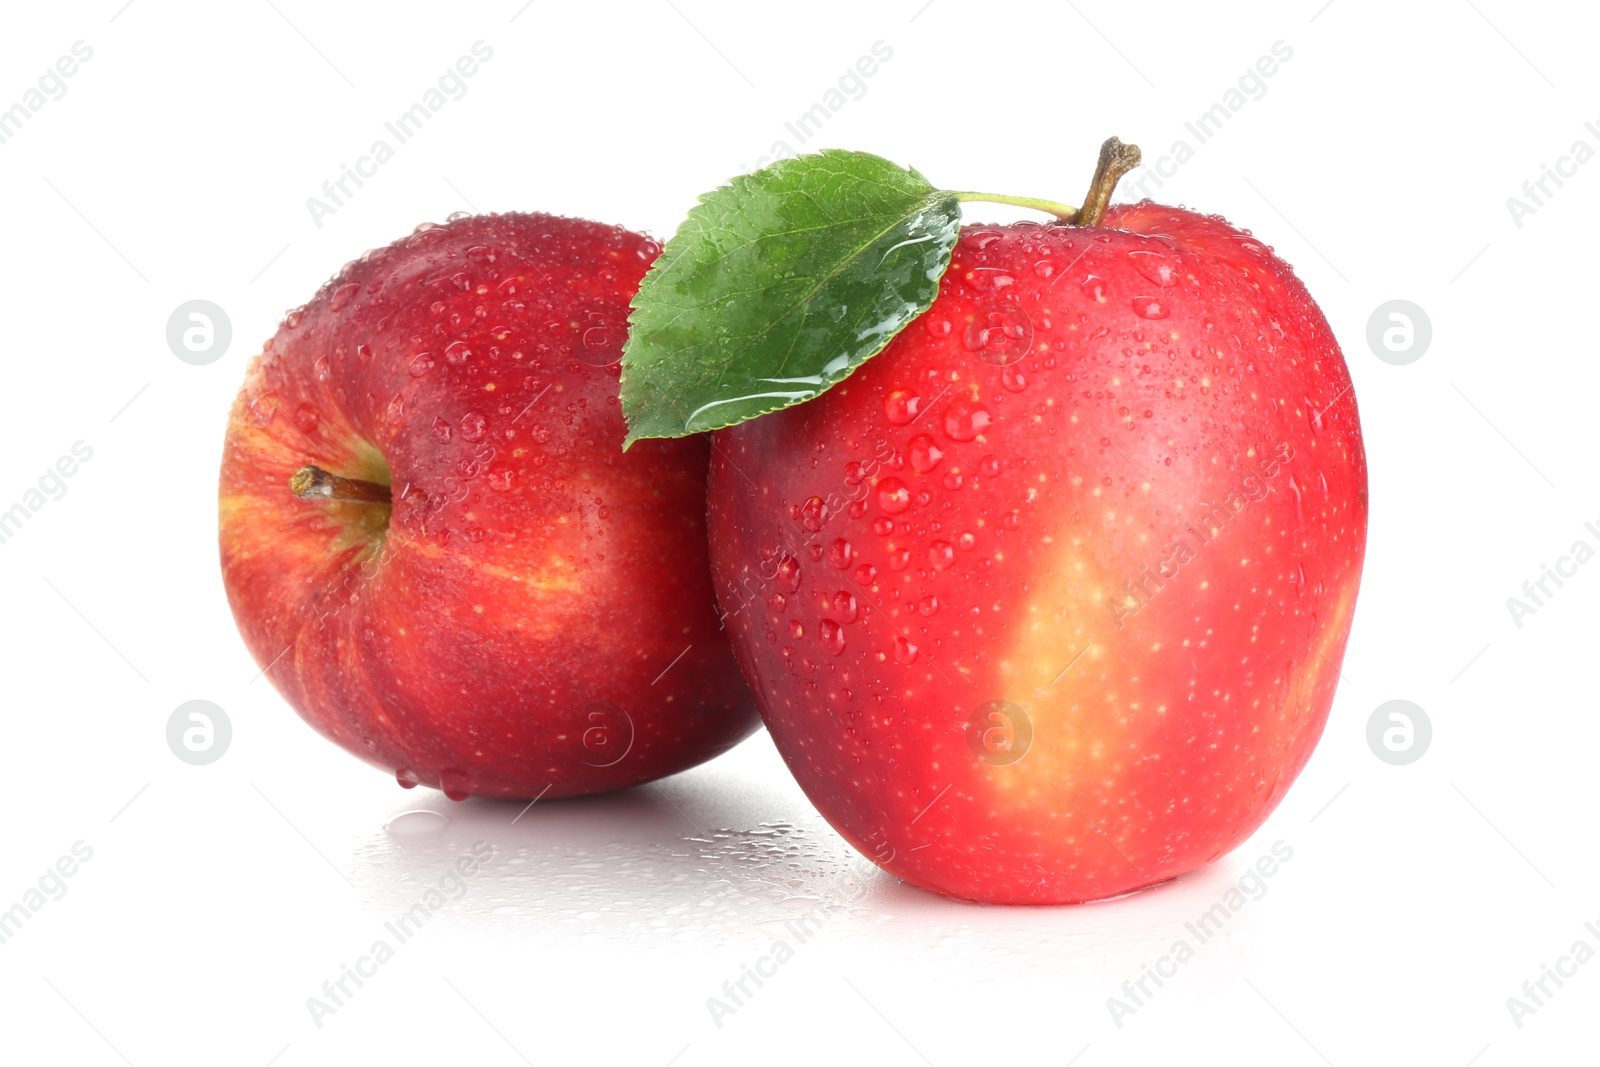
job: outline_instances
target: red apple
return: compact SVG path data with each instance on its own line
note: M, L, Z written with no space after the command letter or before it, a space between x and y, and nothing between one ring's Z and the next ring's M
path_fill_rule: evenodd
M965 226L933 306L858 371L813 400L717 432L709 491L713 574L739 657L775 743L811 801L849 842L900 878L957 898L1004 903L1079 902L1123 893L1188 872L1239 845L1274 809L1309 758L1330 710L1355 604L1367 518L1365 461L1350 377L1329 325L1290 267L1257 239L1217 218L1147 202L1111 209L1091 224Z
M674 773L715 756L752 732L756 717L714 610L703 522L707 442L685 438L623 453L617 379L629 301L659 246L621 228L536 213L458 218L351 262L304 307L290 313L250 370L230 416L220 483L220 546L226 591L248 648L287 701L319 732L410 786L423 782L453 797L557 797L623 788Z

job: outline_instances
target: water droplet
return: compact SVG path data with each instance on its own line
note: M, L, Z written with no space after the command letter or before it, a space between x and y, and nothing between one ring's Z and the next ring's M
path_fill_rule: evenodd
M964 346L982 361L997 366L1004 366L1021 360L1030 352L1034 336L1033 320L1024 309L1015 304L1007 302L992 302L976 310L968 321L963 337Z
M1003 527L1009 530L1014 530L1020 527L1021 523L1020 515L1018 511L1013 510L1008 512L1003 516L1002 521Z
M950 542L943 540L935 540L929 544L927 555L929 563L937 569L942 569L948 566L954 559L954 549Z
M911 465L918 473L927 473L935 469L944 458L944 454L930 435L923 433L917 435L909 442L907 450Z
M876 567L869 563L863 563L858 565L855 571L855 578L858 584L863 585L868 585L875 579L877 572Z
M850 542L842 537L837 537L830 545L828 555L834 566L842 570L848 568L853 560L854 553Z
M904 570L909 564L911 554L909 549L890 550L888 560L891 570L896 571Z
M918 654L918 648L903 636L896 636L894 643L894 655L897 662L903 665L909 665L916 661Z
M823 499L818 496L813 496L800 506L798 516L806 530L813 532L819 532L830 517L830 510Z
M432 434L435 440L441 443L446 443L451 439L452 433L450 425L442 418L436 418L433 423L432 428Z
M1170 313L1166 305L1156 298L1147 296L1134 297L1132 303L1133 309L1142 318L1153 320L1165 319Z
M319 422L319 414L316 408L308 403L302 403L298 406L295 416L295 423L301 432L308 435L315 431Z
M447 768L440 771L440 786L447 798L453 801L462 801L472 794L476 784L469 774L458 769Z
M469 345L462 341L454 341L444 349L444 357L447 363L458 366L465 363L472 355Z
M925 329L930 336L937 337L947 336L953 331L949 320L930 318L926 320Z
M775 612L781 613L785 610L786 604L786 598L780 593L775 593L768 599L768 607Z
M486 420L481 414L474 412L469 412L460 419L459 426L462 437L469 442L478 442L484 437L486 429Z
M965 281L968 287L977 292L984 293L996 293L1014 284L1016 278L1009 272L1001 268L979 267L971 269L965 276Z
M443 236L445 231L436 224L429 222L424 222L415 227L412 235L405 243L405 248L419 248L429 244Z
M1178 270L1181 266L1181 262L1171 259L1159 252L1151 250L1136 250L1128 253L1129 260L1133 263L1139 274L1149 281L1162 287L1170 287L1178 282Z
M965 442L973 440L987 429L991 423L990 413L981 404L958 400L951 403L946 410L943 421L944 430L947 436L956 442Z
M329 380L331 376L331 369L330 362L327 356L318 356L314 363L314 370L315 376L318 381L325 382Z
M1089 297L1097 302L1104 303L1107 298L1106 294L1107 288L1104 279L1097 275L1089 274L1081 284L1082 291Z
M418 378L426 374L436 365L431 353L425 352L414 356L408 364L408 369L411 377Z
M911 495L909 490L900 479L890 476L879 481L877 488L879 506L885 513L890 515L902 513L911 505Z
M1002 368L1001 381L1002 387L1011 392L1021 392L1027 387L1027 377L1017 364L1007 364Z
M906 425L915 419L921 408L922 401L919 395L903 390L894 390L885 397L885 416L890 423L896 425Z
M833 612L840 617L841 622L848 623L855 621L858 616L858 604L855 596L848 591L841 590L835 593L832 602Z
M1048 259L1042 259L1035 262L1033 269L1036 275L1042 279L1050 279L1056 272L1056 267L1052 261Z
M789 626L789 631L793 639L801 639L804 635L804 625L798 620L791 620Z
M820 623L818 629L818 635L823 648L831 654L836 656L843 653L845 646L845 637L842 626L836 621L832 619L823 619Z
M252 400L249 409L252 422L258 426L264 426L271 422L275 415L279 402L276 392L269 391L259 395Z
M965 551L971 551L975 546L976 540L975 535L970 532L963 532L958 539L959 548Z
M797 592L800 586L801 568L799 560L793 556L786 554L779 560L775 576L775 581L780 591L791 594Z
M396 780L401 787L407 789L413 789L419 784L420 780L419 776L415 771L404 768L396 770Z
M892 520L881 516L874 520L873 525L873 532L879 536L887 536L893 532L894 524Z
M336 312L342 309L352 297L358 293L360 288L359 283L349 282L338 287L333 293L330 300L330 310Z
M428 810L414 810L402 813L386 824L385 829L391 836L404 838L426 836L439 833L448 825L448 819L440 813Z
M995 456L991 455L985 457L980 461L979 468L981 474L987 478L992 478L998 476L1002 468L1001 461Z
M515 472L506 466L500 465L490 469L486 476L487 484L493 489L500 491L507 491L512 487L515 477Z
M917 608L919 615L926 617L930 617L937 613L940 605L937 597L933 595L928 595L923 597L918 601Z

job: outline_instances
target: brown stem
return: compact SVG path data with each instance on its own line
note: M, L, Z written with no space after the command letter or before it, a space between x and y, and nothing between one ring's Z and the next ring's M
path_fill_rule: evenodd
M392 501L391 487L365 480L346 478L326 471L314 465L308 465L297 470L289 480L289 486L295 497L303 499L310 498L349 502L390 505Z
M1140 164L1141 154L1138 146L1125 144L1114 136L1106 140L1101 147L1098 163L1088 191L1073 223L1080 226L1095 226L1099 224L1107 208L1116 185L1120 178Z

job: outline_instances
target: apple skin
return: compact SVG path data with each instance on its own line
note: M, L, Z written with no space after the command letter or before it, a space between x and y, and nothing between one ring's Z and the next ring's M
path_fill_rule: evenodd
M1112 209L1098 228L1024 224L964 228L934 305L865 366L815 400L717 432L708 494L713 575L736 651L775 743L809 798L844 838L895 876L954 898L1039 905L1100 899L1162 882L1222 856L1260 827L1307 762L1328 715L1351 622L1364 553L1367 503L1364 454L1349 373L1327 321L1286 262L1223 220L1146 202Z
M625 788L686 769L727 750L759 723L714 609L703 521L708 444L702 439L645 442L624 454L617 381L629 302L660 246L621 228L536 213L455 218L352 261L284 324L252 364L230 415L220 479L220 549L227 595L246 645L281 694L317 731L402 781L442 788L452 797L552 798ZM295 498L287 479L307 463L341 476L392 485L394 506Z

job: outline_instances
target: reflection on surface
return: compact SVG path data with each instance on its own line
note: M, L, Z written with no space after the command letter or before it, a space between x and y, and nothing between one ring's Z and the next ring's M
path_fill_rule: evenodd
M951 901L907 885L876 868L829 828L790 779L763 733L725 758L663 782L601 797L522 803L475 800L453 804L437 794L410 794L356 849L351 872L370 910L385 920L425 902L429 922L535 941L541 946L596 945L628 952L674 953L764 944L775 938L839 939L884 956L926 960L930 951L954 967L998 954L1011 957L1011 973L1093 971L1119 982L1166 955L1180 938L1212 958L1233 956L1271 909L1254 901L1196 935L1195 923L1231 891L1262 849L1254 842L1214 865L1151 889L1115 900L1068 907L988 907ZM462 875L488 848L494 851L481 867Z

